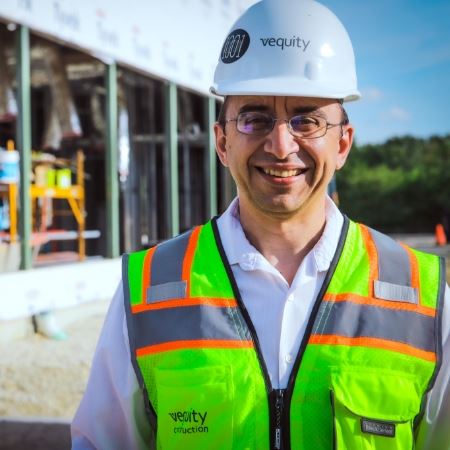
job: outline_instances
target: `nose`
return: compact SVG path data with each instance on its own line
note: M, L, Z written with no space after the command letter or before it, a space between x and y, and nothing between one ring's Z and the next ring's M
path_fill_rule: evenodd
M287 121L281 119L277 120L273 129L270 134L267 135L264 147L265 151L274 155L278 159L285 159L289 154L298 152L298 145L294 137L289 130Z

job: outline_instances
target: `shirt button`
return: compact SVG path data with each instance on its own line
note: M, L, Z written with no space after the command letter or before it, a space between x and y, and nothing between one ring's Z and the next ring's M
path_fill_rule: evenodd
M289 302L291 302L295 299L294 298L293 294L289 294L291 295L288 295L287 300Z
M286 362L288 363L292 363L293 359L291 355L292 354L287 354L285 357Z

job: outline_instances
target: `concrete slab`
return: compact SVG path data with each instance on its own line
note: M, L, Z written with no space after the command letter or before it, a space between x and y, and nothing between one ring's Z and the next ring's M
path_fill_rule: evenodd
M98 300L84 303L77 306L64 309L54 310L52 312L58 325L63 329L75 322L79 321L96 314L100 314L105 315L111 299L106 300L100 299ZM33 325L31 317L20 318L20 319L5 321L0 320L0 343L11 341L33 335L35 331Z
M70 450L71 446L70 433L70 423L51 419L18 419L0 418L0 450L23 450L27 449L40 450Z

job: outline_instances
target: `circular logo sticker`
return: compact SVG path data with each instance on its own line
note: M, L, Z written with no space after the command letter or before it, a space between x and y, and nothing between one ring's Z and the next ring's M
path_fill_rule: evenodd
M245 30L241 29L236 29L230 33L226 39L221 52L221 61L226 64L232 63L240 59L246 52L249 46L250 42L250 36Z

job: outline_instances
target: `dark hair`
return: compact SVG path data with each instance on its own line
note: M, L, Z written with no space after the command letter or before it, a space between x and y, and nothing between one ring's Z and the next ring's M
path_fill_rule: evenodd
M342 124L345 125L349 124L349 118L347 113L345 109L341 103L342 117Z

